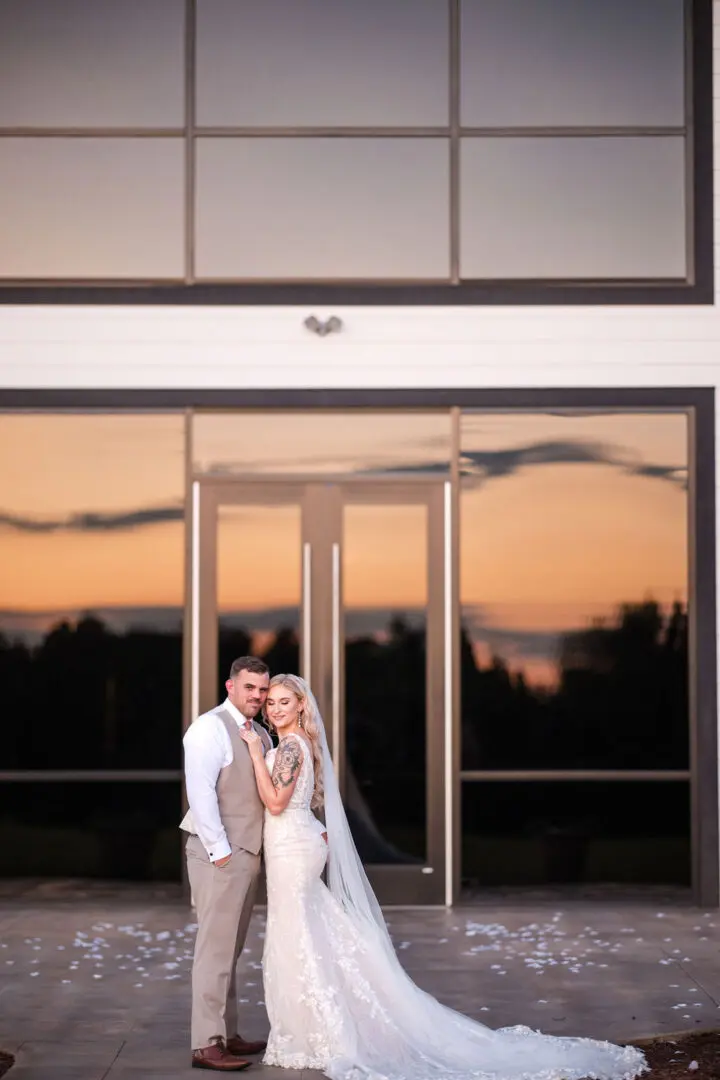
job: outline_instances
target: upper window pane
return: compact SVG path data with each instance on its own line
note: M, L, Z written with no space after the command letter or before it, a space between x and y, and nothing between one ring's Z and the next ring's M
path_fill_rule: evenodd
M0 126L30 127L143 127L182 126L184 110L184 0L0 0Z
M449 275L449 153L445 139L383 138L206 138L198 140L196 269L199 278L232 279L442 279Z
M685 147L683 137L554 138L550 137L517 138L464 138L461 150L461 273L464 278L628 279L683 279L686 275Z
M184 417L180 415L20 415L0 415L0 459L4 462L0 485L0 690L3 718L0 769L180 768L181 762L182 636L184 593Z
M460 586L463 632L462 660L463 768L593 768L682 769L688 765L688 417L684 414L590 412L583 414L518 413L463 413L461 427Z
M683 125L684 121L684 17L682 0L463 0L461 11L461 119L464 126L624 126Z
M448 121L449 54L448 4L442 0L286 0L198 0L198 31L197 60L198 84L197 117L200 125L279 126L385 126L446 125Z
M0 138L0 238L0 276L20 278L170 278L182 276L184 250L183 179L184 145L181 138L151 138L37 137Z
M375 412L359 409L345 412L306 412L196 413L192 423L193 463L195 471L225 474L290 473L339 473L359 475L424 472L444 473L449 471L450 449L450 418L448 412Z

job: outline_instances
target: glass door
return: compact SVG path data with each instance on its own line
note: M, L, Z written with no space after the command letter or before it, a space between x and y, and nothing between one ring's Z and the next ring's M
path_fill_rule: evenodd
M298 485L195 483L194 488L191 703L191 716L201 714L226 696L224 686L233 658L249 654L263 656L274 671L296 671L308 675L301 652L301 644L306 636L302 618L311 607L303 574L304 527L307 519L304 488Z
M194 493L191 710L194 716L220 701L231 661L246 652L263 656L273 672L297 671L310 681L324 715L328 737L356 844L381 902L411 904L445 903L448 889L445 763L450 744L446 688L446 485L442 483L350 482L283 483L263 481L196 482Z
M444 698L444 541L443 484L382 485L353 483L339 486L334 493L331 564L332 571L334 672L332 709L334 754L354 840L380 899L409 904L444 902L445 830L444 773L445 733Z

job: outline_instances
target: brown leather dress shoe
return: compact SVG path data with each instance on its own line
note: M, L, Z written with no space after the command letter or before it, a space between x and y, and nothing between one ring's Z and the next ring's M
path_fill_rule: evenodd
M240 1056L258 1054L266 1049L267 1042L259 1040L255 1041L246 1041L241 1036L236 1034L226 1040L226 1047L231 1054Z
M240 1071L249 1067L251 1063L242 1059L229 1051L221 1039L204 1048L193 1050L192 1057L192 1067L220 1071Z

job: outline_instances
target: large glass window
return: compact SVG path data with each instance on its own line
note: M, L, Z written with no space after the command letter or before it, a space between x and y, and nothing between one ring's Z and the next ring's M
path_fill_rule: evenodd
M343 568L345 623L345 668L347 796L355 840L365 862L384 864L418 861L427 859L427 754L426 719L428 708L426 689L428 580L427 506L350 504L343 508Z
M543 278L685 278L686 271L685 202L685 150L683 137L652 138L632 137L534 137L508 138L465 138L461 147L461 269L464 277Z
M251 654L264 658L274 672L300 672L299 638L302 596L302 522L300 506L296 504L259 502L258 504L222 505L218 509L217 532L217 567L218 649L217 692L219 701L226 695L224 685L233 660L239 656Z
M21 137L0 139L0 237L0 275L49 279L105 278L124 279L151 278L183 278L183 144L180 138L162 139L147 138Z
M364 0L363 4L345 0L330 4L323 0L273 0L260 4L248 0L198 0L197 46L198 50L197 118L200 125L248 127L394 127L447 125L449 107L449 6L441 0Z
M523 886L614 885L622 887L655 885L684 886L690 885L690 799L688 782L526 782L465 783L462 795L462 863L467 897L474 895L475 890L495 886Z
M361 476L401 475L416 473L450 473L451 426L449 412L383 412L360 409L331 411L316 410L273 412L197 412L192 419L193 466L196 474L210 473L219 477L243 474L341 474Z
M230 662L248 651L264 656L273 670L308 673L321 702L361 854L392 902L440 901L449 888L454 866L443 863L444 841L460 837L466 886L609 882L687 885L716 812L713 715L706 703L711 602L704 593L702 537L694 536L693 505L705 505L708 476L690 467L705 439L710 406L671 410L663 394L658 409L433 409L429 395L417 410L339 409L171 413L0 413L0 747L0 776L8 794L0 810L0 873L157 877L179 875L183 721L219 701ZM456 778L461 788L461 820L453 820L449 799ZM459 776L444 754L459 738ZM422 895L409 880L413 872L435 890ZM197 630L183 647L183 622Z
M274 138L270 139L205 139L198 141L197 202L197 271L202 278L319 279L443 279L449 275L450 248L447 224L449 213L449 154L440 140L360 138Z
M184 120L184 0L61 0L22 0L21 4L8 0L0 4L0 123L1 127L94 129L182 127Z
M183 593L184 589L184 418L177 415L34 415L0 415L0 457L5 464L0 482L0 680L3 704L0 767L3 771L176 770L181 767Z
M186 8L182 0L67 1L60 14L51 0L0 4L0 282L161 282L205 286L210 299L225 285L297 287L303 298L337 281L350 288L409 286L427 302L449 302L456 288L477 299L571 282L602 289L647 286L650 301L659 296L657 282L706 294L712 273L712 222L696 227L710 212L694 169L710 162L711 118L702 103L711 27L700 34L701 0L372 0L264 0L200 0Z
M4 783L2 806L0 810L0 877L100 878L107 880L178 880L181 859L181 833L178 827L181 798L180 782L108 781L104 780Z
M0 875L177 879L180 866L179 818L181 813L182 635L184 594L184 418L177 415L16 415L0 415L0 458L5 463L0 481L0 682L2 697L0 769L6 776L0 820Z
M497 795L514 802L516 824L507 828L525 830L524 814L552 832L620 829L622 814L606 820L608 801L638 810L627 828L639 837L653 837L658 874L666 838L674 857L664 866L677 880L687 881L689 852L688 435L686 414L592 413L563 415L562 413L463 414L460 455L462 769L464 784L465 875L481 879L488 809ZM624 843L612 847L614 880L627 880L633 871L633 848ZM667 815L646 812L672 788L683 814L668 833ZM523 844L514 842L505 851L506 861L514 850L522 873ZM678 845L681 839L687 861L678 879ZM613 788L604 787L604 773L619 773Z
M461 117L463 126L488 128L605 127L678 127L684 125L684 9L679 0L581 0L461 0Z

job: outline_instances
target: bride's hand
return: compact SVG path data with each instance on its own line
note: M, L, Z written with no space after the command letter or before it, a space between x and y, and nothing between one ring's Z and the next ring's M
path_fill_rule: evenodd
M251 756L262 758L262 739L254 729L250 730L241 730L239 733L241 738L245 741L248 746Z

